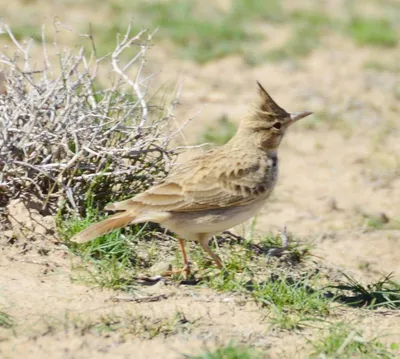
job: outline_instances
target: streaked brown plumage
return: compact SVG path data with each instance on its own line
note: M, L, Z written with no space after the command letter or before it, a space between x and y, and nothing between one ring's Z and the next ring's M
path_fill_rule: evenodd
M209 249L208 242L212 236L237 225L253 217L262 207L272 191L277 180L278 168L277 149L286 130L292 123L312 113L309 112L288 113L275 103L259 82L259 100L251 114L243 119L234 137L225 145L204 153L188 162L176 167L161 183L130 199L120 202L107 205L105 210L123 211L87 228L70 239L81 244L115 229L142 222L155 222L174 232L181 238L198 241L214 260L219 268L223 268L220 259ZM189 270L182 239L180 239L187 274Z

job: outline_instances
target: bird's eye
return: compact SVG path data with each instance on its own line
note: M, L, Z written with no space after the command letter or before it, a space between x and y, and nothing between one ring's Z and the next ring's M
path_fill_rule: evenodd
M273 128L278 130L281 129L281 125L282 126L280 122L278 122L274 124L273 127Z

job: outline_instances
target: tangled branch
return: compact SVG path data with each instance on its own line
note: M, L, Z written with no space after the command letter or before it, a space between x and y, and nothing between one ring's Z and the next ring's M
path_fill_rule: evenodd
M147 85L151 76L144 77L143 72L152 34L144 30L132 36L130 25L122 40L108 57L98 58L95 51L88 53L82 47L76 54L69 49L61 50L56 46L55 58L50 57L43 30L42 40L43 68L36 69L32 64L38 62L31 59L32 41L19 43L7 25L3 25L2 36L8 36L15 49L12 55L0 51L0 61L5 69L4 91L0 92L0 212L12 198L35 196L42 202L42 210L48 213L55 213L64 203L64 210L73 210L82 215L89 200L100 207L113 200L120 199L141 191L165 176L175 156L174 149L169 148L170 142L177 132L170 124L170 107L167 115L162 116L159 107L156 111L150 110L158 106L148 106ZM109 64L115 75L112 84L107 87L101 87L98 72L102 64ZM130 59L124 61L127 49L137 51ZM134 69L137 75L132 79L130 75Z

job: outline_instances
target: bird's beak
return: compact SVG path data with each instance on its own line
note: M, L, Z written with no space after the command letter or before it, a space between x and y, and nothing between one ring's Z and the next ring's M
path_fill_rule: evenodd
M303 118L312 114L312 112L296 112L294 113L290 113L290 117L292 121L293 122L297 121Z

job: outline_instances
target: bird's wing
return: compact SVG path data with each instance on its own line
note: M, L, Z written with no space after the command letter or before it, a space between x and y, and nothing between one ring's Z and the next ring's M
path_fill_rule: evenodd
M112 210L129 210L134 208L158 211L168 211L185 212L214 209L245 205L252 202L271 189L268 184L272 169L267 161L255 158L246 161L246 157L241 156L241 162L232 165L231 161L226 161L223 153L210 151L179 167L173 172L161 183L130 199L109 205L105 208ZM232 152L227 156L232 157Z

